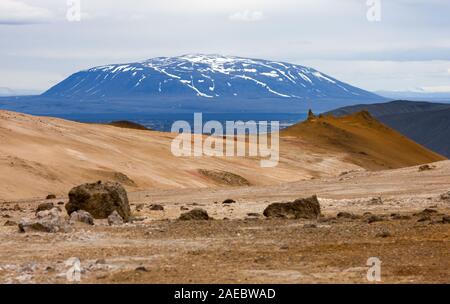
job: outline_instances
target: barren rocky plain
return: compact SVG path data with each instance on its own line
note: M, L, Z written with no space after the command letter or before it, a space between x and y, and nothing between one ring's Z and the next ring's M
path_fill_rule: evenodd
M450 283L450 161L410 142L401 142L402 136L391 137L403 147L410 145L410 154L416 159L402 158L394 153L380 153L391 149L384 142L373 144L351 129L338 127L342 124L359 130L361 122L366 135L375 126L377 130L387 131L369 118L338 122L317 120L315 130L325 127L328 135L319 142L310 142L307 137L297 137L292 129L282 136L280 167L266 171L258 166L256 160L180 160L166 156L165 143L174 135L152 132L148 139L146 131L120 130L111 126L86 125L49 118L39 118L3 111L0 122L2 187L0 193L0 283L68 283L69 260L79 259L82 283L367 283L368 259L375 256L381 260L381 283ZM67 194L73 186L109 178L126 186L132 214L130 222L112 226L107 219L94 219L94 225L77 222L72 224L70 231L53 233L35 231L19 232L18 224L25 218L35 218L38 206L51 203L64 213L68 200ZM264 210L273 203L285 203L317 195L322 214L314 219L269 218L264 215ZM180 215L198 208L205 210L212 219L206 220L179 220ZM355 151L347 144L332 145L336 134L359 141ZM146 163L145 148L154 154ZM218 174L218 169L234 172Z

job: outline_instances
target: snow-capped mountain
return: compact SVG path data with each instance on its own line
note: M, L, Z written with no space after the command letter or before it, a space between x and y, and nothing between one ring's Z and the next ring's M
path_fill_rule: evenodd
M342 82L330 76L324 74L312 68L282 62L217 55L186 55L177 57L159 57L141 62L124 64L114 64L97 67L75 73L43 94L42 97L55 98L86 99L149 98L175 98L212 100L219 99L292 99L315 100L320 99L379 100L379 96Z

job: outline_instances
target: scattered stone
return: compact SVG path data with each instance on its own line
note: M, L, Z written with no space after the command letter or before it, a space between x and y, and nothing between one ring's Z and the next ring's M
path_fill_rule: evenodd
M20 232L24 233L32 231L52 233L62 232L66 233L71 231L70 226L57 208L52 208L54 209L38 212L35 219L22 219L18 225Z
M360 217L352 213L346 212L340 212L337 214L337 218L352 219L357 219Z
M428 215L423 215L416 221L419 222L431 221L431 217Z
M18 204L15 204L13 208L14 211L20 211L21 213L22 209Z
M10 218L12 217L8 214L5 214L1 216L4 218Z
M139 203L141 204L137 204L135 208L136 211L139 212L143 210L145 206L143 203Z
M108 223L110 226L121 225L124 223L123 219L117 211L113 211L108 217Z
M60 205L64 205L66 203L62 202L59 202L56 204Z
M391 214L391 218L394 220L407 220L411 219L411 216L405 215L401 215L396 213L392 213L394 214Z
M94 225L94 219L90 213L86 211L82 210L78 210L78 211L73 212L70 217L70 222L72 223L79 222L84 223L90 225Z
M316 195L309 198L298 199L293 202L287 203L275 203L268 206L264 211L264 216L271 218L276 218L299 219L316 219L320 216L321 212L320 205Z
M106 260L104 259L99 259L97 260L96 260L95 264L105 265L106 264Z
M450 224L450 216L444 216L442 219L441 223L444 224Z
M444 201L450 201L450 191L446 193L445 193L440 196L440 199Z
M262 216L258 213L247 213L247 216L252 217L259 217Z
M149 271L146 267L142 266L140 266L136 268L135 271L138 272L149 272Z
M55 270L55 268L51 266L47 266L45 269L46 272L54 272Z
M369 205L382 205L383 203L383 201L381 197L376 197L378 198L373 198L369 201Z
M428 171L432 170L436 167L432 166L431 166L427 164L423 165L419 167L419 172Z
M56 195L52 194L49 194L49 196L48 194L46 198L47 200L56 199Z
M17 226L18 224L16 222L9 220L5 222L4 225L5 226L11 227L13 226Z
M183 206L179 208L181 209L179 210L183 211L187 211L190 209L187 207Z
M370 224L375 222L379 222L385 220L381 217L376 215L371 215L367 218L367 222Z
M231 199L227 199L225 200L224 200L222 204L234 204L237 202L235 200Z
M241 176L230 172L217 170L209 170L199 169L198 172L205 177L212 180L213 181L220 184L230 186L235 186L239 187L244 186L250 186L251 184L248 180Z
M377 233L376 236L376 237L385 238L392 236L389 230L385 229L383 229L383 230Z
M436 210L430 209L428 208L418 213L415 213L414 216L430 216L435 214L438 213Z
M164 211L164 207L162 205L158 204L154 204L150 205L149 209L153 211Z
M317 225L315 224L307 224L303 225L303 228L310 229L318 228L317 227Z
M36 210L36 213L43 211L50 210L54 208L55 207L53 203L49 202L51 203L43 203L39 205L38 206Z
M148 218L144 217L131 217L130 220L130 222L142 222L146 220Z
M207 212L208 211L202 210L204 209L195 208L197 209L193 209L193 210L183 214L179 217L179 220L187 221L192 220L209 220L210 218Z
M69 202L66 206L66 209L69 215L78 210L84 210L90 213L95 219L103 219L107 218L116 210L123 220L128 221L131 215L130 207L126 190L118 183L109 182L103 183L100 181L92 184L86 184L73 188L69 193Z

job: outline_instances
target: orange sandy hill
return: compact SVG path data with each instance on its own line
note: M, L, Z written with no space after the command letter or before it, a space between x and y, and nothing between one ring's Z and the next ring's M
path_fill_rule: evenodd
M40 117L5 111L0 111L0 201L46 197L50 192L64 197L71 188L82 183L109 180L120 182L130 191L160 189L253 186L269 186L335 176L347 171L367 169L372 170L408 166L438 161L444 158L418 145L379 123L366 113L340 118L326 117L318 118L312 117L307 121L281 132L279 165L273 168L261 168L259 157L176 157L171 152L171 143L176 134L92 124L87 124L47 117Z
M374 170L391 169L412 166L444 160L446 158L425 148L390 128L384 125L374 118L366 111L362 111L354 114L337 118L331 115L325 116L315 116L311 111L307 121L297 124L282 131L282 136L288 136L297 137L315 146L319 149L347 153L348 161L369 170Z

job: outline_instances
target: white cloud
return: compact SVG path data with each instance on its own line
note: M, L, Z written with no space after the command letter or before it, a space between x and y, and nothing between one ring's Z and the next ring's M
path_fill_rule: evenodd
M233 14L229 16L229 19L235 21L243 21L248 22L255 21L259 21L265 18L263 12L259 11L255 11L245 10L244 11L240 11Z
M52 18L52 13L47 9L34 6L25 3L20 1L14 0L0 0L0 24L7 24L11 25L18 24L31 24L47 22Z
M443 86L435 86L421 87L422 91L429 93L450 93L450 85L445 85Z

